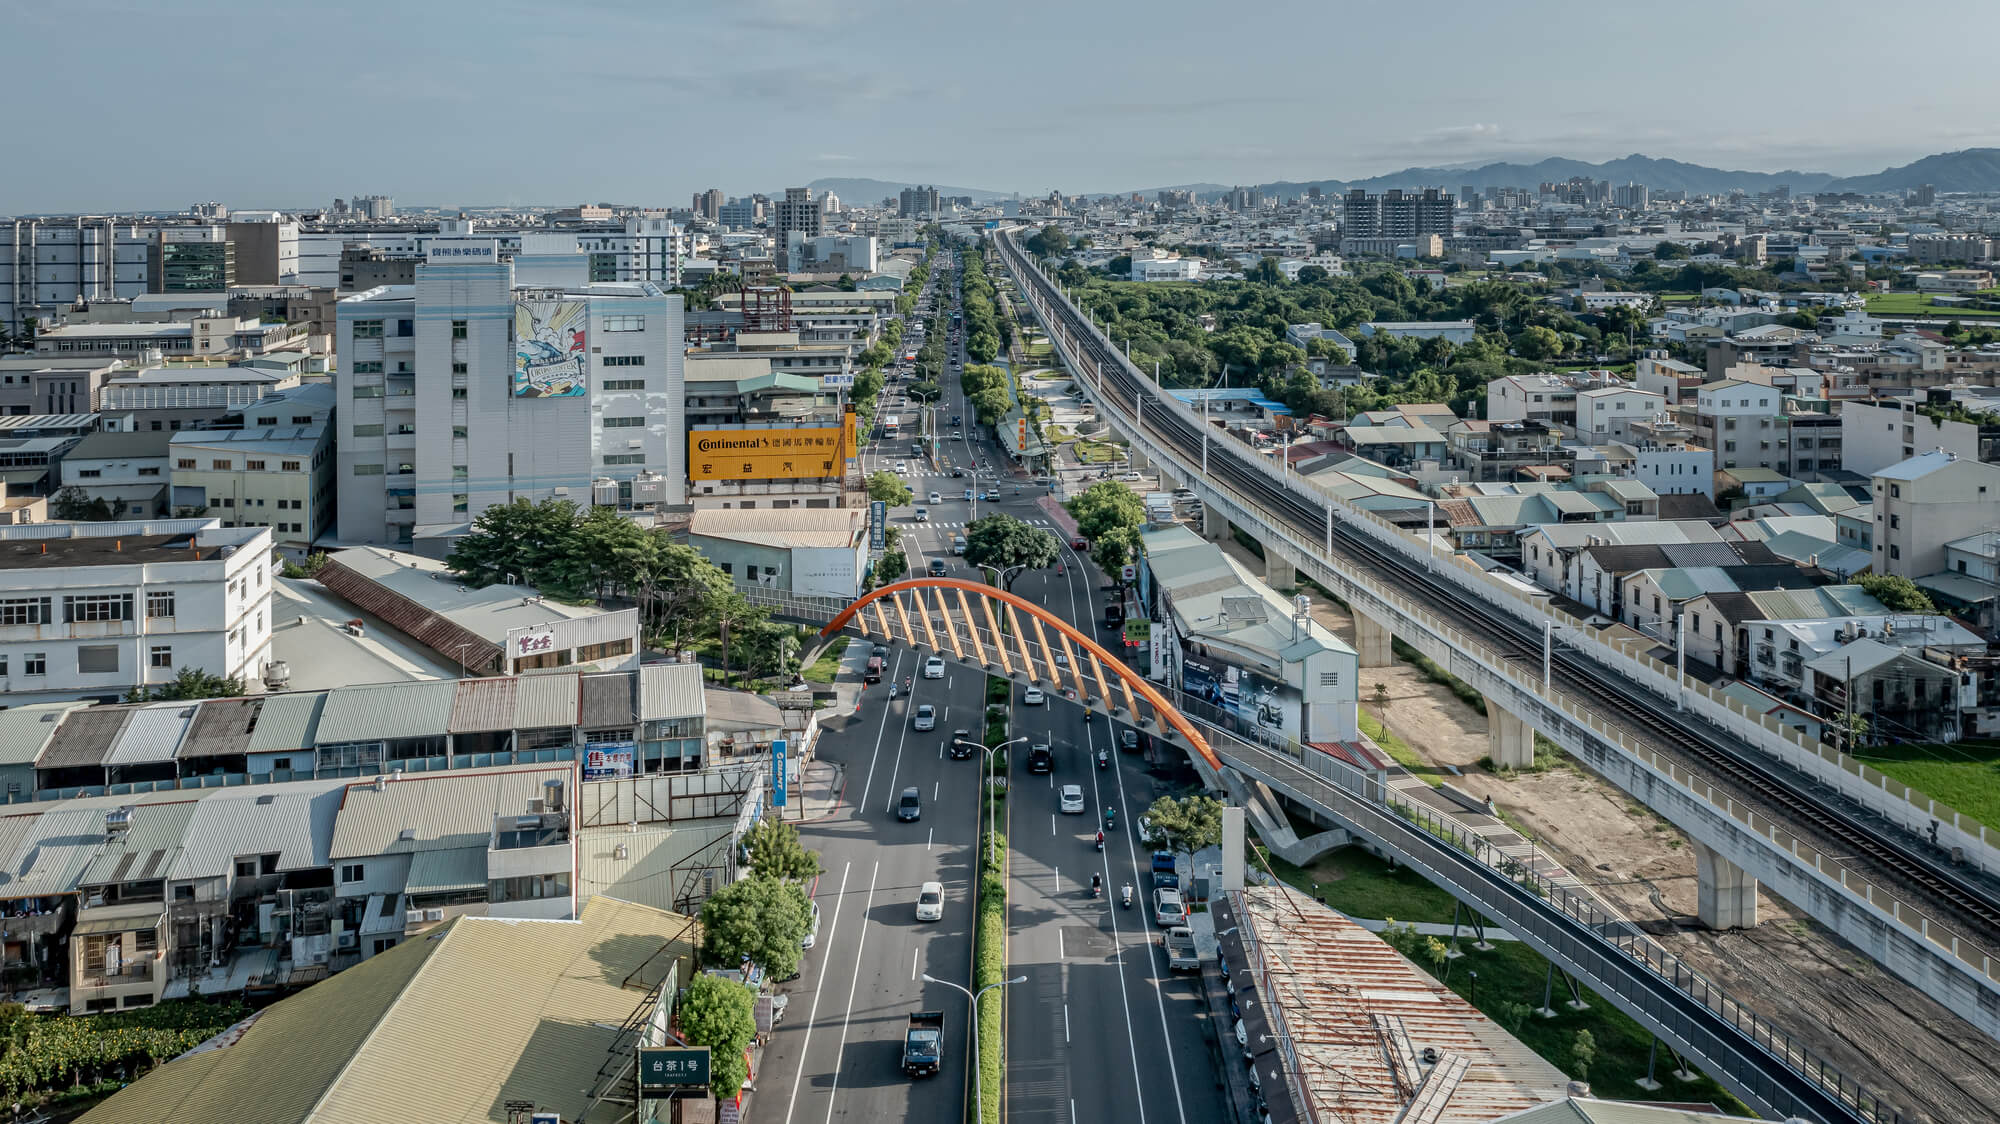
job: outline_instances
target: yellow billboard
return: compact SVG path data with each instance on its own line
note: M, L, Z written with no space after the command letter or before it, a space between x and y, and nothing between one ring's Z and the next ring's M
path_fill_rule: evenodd
M803 479L843 477L847 459L856 451L854 416L849 414L844 425L782 429L745 429L693 428L689 434L689 479L695 481Z

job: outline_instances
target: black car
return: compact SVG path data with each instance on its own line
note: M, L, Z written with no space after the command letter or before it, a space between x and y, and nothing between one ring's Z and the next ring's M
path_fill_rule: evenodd
M957 729L952 732L952 737L945 747L950 756L955 759L961 759L969 757L979 750L980 746L971 740L969 731L964 729Z
M1122 752L1141 752L1145 747L1144 735L1133 729L1128 728L1120 731L1120 748Z
M921 814L921 801L919 788L909 787L902 791L897 808L898 821L909 822L919 821Z
M945 577L948 571L947 563L940 557L929 560L928 569L930 576L937 577Z
M1053 769L1053 756L1051 746L1038 743L1031 747L1027 760L1027 767L1030 773L1041 774L1051 773Z
M958 468L953 468L950 474L952 478L962 478L966 476L965 470Z

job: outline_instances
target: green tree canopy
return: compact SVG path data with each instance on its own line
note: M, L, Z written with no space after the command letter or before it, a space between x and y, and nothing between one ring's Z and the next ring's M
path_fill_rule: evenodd
M755 993L747 984L704 973L694 975L678 1005L677 1019L682 1037L688 1044L710 1048L711 1091L719 1098L735 1097L749 1076L744 1052L756 1035Z
M1524 329L1514 337L1514 349L1522 358L1532 360L1544 360L1558 357L1563 352L1563 339L1553 330L1545 326L1535 325Z
M802 881L820 873L820 854L805 847L795 827L781 820L761 819L745 834L744 844L749 854L749 867L759 876Z
M801 884L755 874L720 888L702 905L703 953L714 966L733 968L746 960L762 967L774 978L785 978L795 970L802 953L801 942L810 923L810 906Z
M1116 528L1139 529L1146 523L1145 502L1121 481L1099 481L1065 503L1066 508L1077 523L1079 533L1096 542Z
M1122 525L1113 527L1094 539L1091 544L1091 557L1101 570L1115 579L1121 574L1123 566L1136 560L1141 550L1141 542L1138 529Z
M1893 612L1910 613L1934 613L1939 612L1930 597L1909 578L1895 575L1867 574L1854 579L1864 592L1874 597Z
M1222 804L1214 798L1199 793L1180 798L1168 796L1157 799L1146 812L1155 845L1191 856L1197 851L1220 844L1222 828Z
M167 700L194 700L243 696L246 690L243 680L236 676L222 677L193 666L178 667L174 680L151 689L135 688L126 696L128 701Z
M905 482L894 473L884 470L879 470L867 476L867 492L871 500L884 502L891 507L905 506L912 502L912 492Z
M1049 257L1068 252L1070 240L1058 224L1049 224L1036 234L1027 239L1024 244L1029 251L1039 256Z
M90 497L81 487L70 485L58 490L50 505L50 514L55 519L75 522L86 521L108 521L114 518L114 513L108 501L101 497Z
M1015 567L1023 568L1005 578L1008 590L1025 569L1045 568L1057 563L1060 545L1050 532L1030 525L1010 515L994 514L976 520L967 526L965 556L970 565L987 566L1003 572Z

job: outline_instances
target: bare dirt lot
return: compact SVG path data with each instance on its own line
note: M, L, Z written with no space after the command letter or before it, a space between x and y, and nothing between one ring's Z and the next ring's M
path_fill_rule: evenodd
M1693 854L1685 836L1604 780L1560 756L1544 771L1497 777L1477 764L1487 753L1486 718L1400 660L1392 667L1362 670L1363 707L1430 762L1462 770L1459 786L1477 796L1490 795L1517 826L1525 828L1600 895L1689 964L1898 1107L1906 1120L1945 1124L2000 1119L2000 1052L1982 1034L1911 986L1891 977L1865 955L1768 893L1759 897L1760 924L1755 930L1718 933L1701 929L1695 919L1697 890ZM1345 639L1353 639L1352 621L1342 609L1314 596L1313 616ZM1261 570L1261 563L1234 541L1221 544L1240 560ZM1377 704L1376 683L1387 686L1387 703Z

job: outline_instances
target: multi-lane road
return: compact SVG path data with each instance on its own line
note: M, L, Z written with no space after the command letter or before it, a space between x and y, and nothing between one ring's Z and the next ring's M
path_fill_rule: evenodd
M893 648L886 679L865 691L855 711L822 735L818 754L845 767L845 788L836 812L801 829L807 845L822 852L824 872L815 889L822 924L759 1074L754 1115L765 1121L955 1121L972 1100L968 1003L957 991L923 982L923 974L967 984L971 974L970 899L980 758L954 759L945 751L954 729L981 731L985 676L980 669L949 663L944 680L921 678L926 651ZM1013 796L1007 801L1009 974L1028 977L1007 994L1006 1118L1018 1121L1184 1124L1226 1119L1194 983L1168 974L1148 907L1150 858L1131 828L1154 797L1192 782L1185 765L1116 751L1114 728L1060 698L1027 707L1016 690L1011 731L1055 746L1055 772L1030 776L1022 751L1011 754ZM955 577L973 573L950 550L951 539L975 516L964 489L998 492L978 513L1000 510L1032 522L1051 523L1037 502L1045 493L1016 474L990 436L969 426L944 433L935 465L909 455L913 436L863 451L865 469L911 460L910 485L931 519L899 524L913 574L940 557ZM1103 575L1065 542L1062 570L1022 574L1014 589L1090 630L1101 616ZM903 1030L916 1009L947 1012L945 1066L936 1077L908 1079L900 1068ZM972 419L955 372L964 360L962 340L951 340L939 413ZM926 880L945 885L943 921L915 921L916 890ZM894 806L903 789L915 787L924 802L920 821L898 822ZM1073 782L1086 793L1084 814L1061 814L1057 792ZM947 311L956 302L956 271L940 268L935 282ZM1102 854L1093 845L1106 806L1119 812ZM935 731L911 728L916 706L937 707ZM1103 898L1087 896L1093 872L1106 884ZM1120 907L1118 887L1134 886L1134 906ZM1094 765L1098 748L1110 749L1107 768Z

